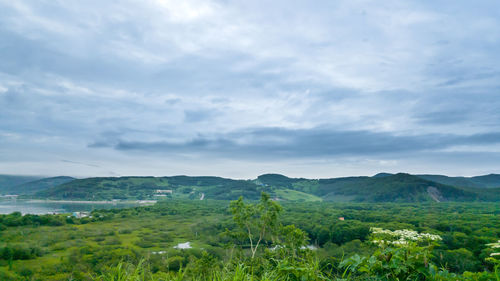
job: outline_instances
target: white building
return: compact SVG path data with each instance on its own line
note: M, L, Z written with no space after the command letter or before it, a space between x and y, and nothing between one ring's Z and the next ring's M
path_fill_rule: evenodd
M166 193L171 194L174 192L171 190L164 190L158 189L154 192L160 194L168 194Z

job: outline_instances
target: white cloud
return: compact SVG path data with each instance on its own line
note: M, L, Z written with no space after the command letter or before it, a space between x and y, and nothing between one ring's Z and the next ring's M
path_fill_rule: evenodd
M200 20L207 17L214 15L217 6L209 1L192 1L194 0L180 1L182 2L171 0L156 0L152 1L165 11L169 20L176 22L184 23L194 21Z

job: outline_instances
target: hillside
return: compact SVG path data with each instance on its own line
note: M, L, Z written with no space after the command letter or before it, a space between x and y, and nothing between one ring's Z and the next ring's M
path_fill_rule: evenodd
M0 175L0 194L10 194L10 191L11 193L13 187L30 182L41 179L43 177L35 176L28 176L6 175Z
M300 191L320 197L322 200L343 202L347 201L360 202L414 202L437 201L496 201L500 200L500 193L493 189L488 191L471 188L463 188L446 185L431 181L415 176L401 173L396 175L384 173L378 174L373 177L349 177L325 179L313 180L288 178L282 175L272 174L261 175L257 180L262 184L273 187L284 188Z
M128 199L132 200L177 198L190 199L202 199L233 200L241 196L249 200L258 199L262 191L269 192L275 199L287 201L327 201L350 202L435 202L458 201L500 201L500 189L483 189L458 187L447 185L424 179L420 177L402 173L393 175L389 174L371 177L351 177L324 179L289 178L278 174L264 174L253 180L236 180L218 177L192 177L184 176L162 177L116 177L77 179L36 193L35 197L41 198L79 200L101 200ZM169 190L158 194L157 190Z
M500 174L490 174L488 175L471 177L470 179L476 184L480 187L491 188L500 188Z
M452 177L443 175L429 174L418 174L414 175L420 178L439 183L452 186L474 188L500 188L500 174L492 174L479 176L469 177L457 176L459 177ZM372 177L385 177L390 176L395 174L385 173L378 173Z
M488 175L479 176L471 177L451 177L440 175L417 175L418 177L429 180L444 184L463 187L484 188L496 188L500 187L500 174L490 174Z
M31 194L47 189L58 186L65 183L75 180L75 178L66 176L55 177L45 178L29 182L19 185L12 187L10 193L20 195Z
M473 201L482 199L486 199L476 192L442 184L430 181L414 176L407 174L394 174L396 175L381 177L364 177L337 179L323 180L319 181L320 188L319 189L321 193L329 192L322 196L326 199L330 198L334 201L336 196L350 196L352 201L363 202L417 202L434 201L438 202L447 201Z
M137 199L160 199L165 197L169 197L191 199L198 199L202 198L202 193L204 198L227 200L232 200L236 199L240 196L250 199L257 199L262 191L269 191L269 188L257 185L250 181L228 179L217 177L198 177L174 176L172 177L125 177L89 178L76 180L36 193L36 197L56 199L87 200ZM157 194L155 190L172 190L172 193Z

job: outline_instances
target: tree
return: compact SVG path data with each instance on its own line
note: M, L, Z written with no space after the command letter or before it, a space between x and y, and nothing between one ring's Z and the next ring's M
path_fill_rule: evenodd
M241 197L237 200L230 203L230 209L233 215L233 219L240 229L241 234L247 237L250 244L251 252L252 253L251 258L253 259L261 243L266 236L270 234L275 234L279 226L278 220L278 216L282 209L280 205L270 200L270 196L266 193L262 193L259 203L253 204L247 204L243 202L243 197Z
M295 258L297 255L297 251L305 246L307 241L307 234L303 231L293 225L289 225L287 226L283 226L280 231L281 236L280 243L285 247L283 247L287 254Z

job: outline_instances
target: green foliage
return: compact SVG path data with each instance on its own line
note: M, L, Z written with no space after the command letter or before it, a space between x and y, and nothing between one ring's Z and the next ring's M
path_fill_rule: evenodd
M65 224L66 220L63 215L33 215L29 214L23 215L19 212L14 212L8 215L0 215L0 225L5 227L24 226L26 225L41 226L45 225L58 226Z
M426 280L429 269L429 263L432 256L432 244L427 244L424 238L419 237L419 234L405 235L394 236L394 232L381 230L380 232L374 232L373 242L381 246L374 254L369 257L361 257L357 254L350 258L343 261L339 266L345 268L344 274L346 273L368 277L375 277L379 280Z
M451 177L440 175L417 175L419 177L436 182L448 185L464 187L477 188L496 188L500 187L500 174L491 174L489 175L470 177Z
M262 193L260 202L256 204L247 204L243 202L243 197L241 197L237 200L230 203L230 209L233 215L233 219L240 229L236 236L246 236L250 244L251 254L251 258L254 258L260 244L267 237L265 236L276 234L279 226L278 221L278 216L282 209L280 205L275 202L271 201L269 195L265 193Z
M276 190L274 191L276 196L277 197L283 200L291 201L308 202L313 202L322 201L322 198L319 197L314 195L299 191L295 190L288 189L285 189L281 190Z
M66 182L72 178L61 177L41 180L32 184L29 189L42 189L33 196L39 198L78 200L116 200L171 199L201 199L203 194L203 199L234 200L241 196L249 200L259 200L261 192L265 192L276 198L285 201L325 201L348 202L433 202L456 201L460 202L481 201L500 201L500 188L474 188L469 185L461 186L462 180L452 181L443 180L444 176L417 176L399 173L399 174L369 177L352 177L325 179L290 178L277 174L267 174L259 176L256 180L238 180L216 177L192 177L184 176L162 177L110 177L78 179ZM490 185L496 182L498 175L487 176L474 178L475 181ZM164 189L173 190L172 194L162 197L155 196L156 189ZM458 184L458 186L447 185L438 182ZM429 178L437 180L432 182Z
M493 246L500 238L500 205L492 203L454 203L394 204L307 202L282 203L281 207L264 194L259 201L235 201L228 207L227 201L171 200L148 206L125 209L99 210L92 212L92 218L67 220L65 216L23 216L18 213L0 216L0 224L4 226L0 234L0 280L121 280L196 280L347 280L419 280L496 280L498 272L497 250ZM432 242L418 241L405 248L392 244L376 245L371 240L381 240L369 231L374 227L393 230L406 229L439 235L444 239ZM258 241L260 228L264 225L266 230L253 258L245 219L252 221L250 228L254 242ZM190 241L192 249L175 249L173 246ZM227 230L231 236L221 235Z
M39 198L82 200L102 200L125 199L134 200L153 199L157 199L162 197L155 197L155 191L159 189L173 190L172 197L184 199L199 199L204 192L206 198L224 200L233 200L241 196L252 199L258 199L261 192L267 189L257 185L250 181L228 179L217 177L198 177L176 176L173 177L123 177L93 178L79 179L38 192L34 195Z

